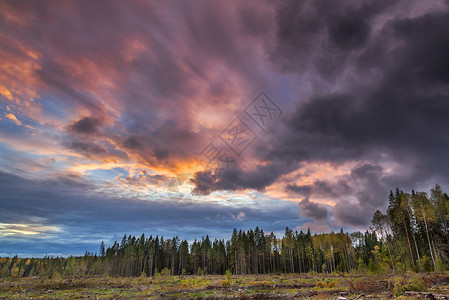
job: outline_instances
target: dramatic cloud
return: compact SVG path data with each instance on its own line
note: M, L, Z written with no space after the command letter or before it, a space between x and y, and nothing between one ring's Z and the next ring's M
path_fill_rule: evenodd
M70 129L77 133L86 134L93 134L97 132L98 128L101 124L101 122L99 119L87 117L83 117L85 118L80 119L70 126Z
M207 2L75 1L44 1L39 3L9 0L0 2L0 171L2 190L0 214L1 253L13 254L29 241L34 241L33 254L44 255L51 236L60 241L51 245L53 253L60 253L67 236L81 244L87 232L92 234L91 243L100 241L102 235L112 240L116 229L128 228L137 234L146 230L189 237L226 231L238 223L240 227L266 226L265 230L280 230L284 227L320 230L368 228L373 211L386 209L388 192L397 186L405 190L428 190L435 182L449 188L449 172L445 162L449 160L449 39L449 4L444 0L424 1L262 1L256 6L246 1ZM262 102L251 102L262 91L266 97ZM73 251L83 253L83 246L74 246ZM246 110L250 103L257 119ZM234 126L233 120L240 120L244 126ZM206 219L214 223L210 226L202 225Z
M237 166L236 167L232 166L227 170L223 170L220 172L215 172L215 170L210 170L196 173L192 180L196 187L193 192L201 194L209 194L214 191L219 190L240 190L250 188L250 189L261 190L270 185L282 174L289 170L293 171L296 166L289 166L285 163L271 163L266 165L258 165L255 170L247 171L246 172Z
M315 203L310 202L308 198L306 198L299 203L299 207L301 212L301 215L305 217L310 217L319 220L325 219L327 216L327 212L326 208L322 207L319 205Z

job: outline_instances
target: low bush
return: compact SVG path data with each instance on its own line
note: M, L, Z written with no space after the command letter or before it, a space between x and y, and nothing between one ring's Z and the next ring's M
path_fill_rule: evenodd
M228 280L226 279L221 281L221 286L224 287L229 287L231 286L231 282Z
M396 277L392 280L394 281L393 293L396 297L401 295L408 291L420 292L424 292L428 291L425 284L421 276L415 275L409 280L404 279L406 278L400 277Z
M316 285L320 288L331 288L335 287L336 284L335 281L327 279L323 279L323 280L317 282Z

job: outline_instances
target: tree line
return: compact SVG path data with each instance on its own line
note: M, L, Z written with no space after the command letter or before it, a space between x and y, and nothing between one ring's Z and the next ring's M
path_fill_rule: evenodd
M102 241L98 254L86 252L84 256L63 258L58 257L32 258L0 258L0 277L51 276L57 275L73 276L96 275L123 276L153 276L161 272L174 275L199 274L224 274L228 269L234 274L301 273L312 272L323 273L359 271L380 272L388 271L401 272L408 270L421 271L444 270L448 268L449 258L449 196L437 185L431 191L429 196L423 192L405 193L398 189L390 192L388 210L384 213L377 211L373 215L371 228L365 232L333 233L311 234L310 229L306 232L294 230L287 227L282 237L277 237L273 232L267 233L257 227L246 231L234 229L230 239L212 239L206 236L189 244L187 240L181 240L177 237L167 238L151 235L147 237L143 234L139 237L126 235L107 249Z
M436 185L430 192L430 196L423 192L416 192L406 193L398 189L389 193L389 205L385 215L377 210L372 217L372 231L376 232L379 239L380 252L378 254L378 264L382 267L394 270L407 268L418 271L440 270L447 269L449 256L449 196L443 192L440 186Z

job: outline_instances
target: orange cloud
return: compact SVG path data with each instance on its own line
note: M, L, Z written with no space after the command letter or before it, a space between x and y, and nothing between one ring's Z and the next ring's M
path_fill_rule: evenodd
M19 120L17 118L14 114L10 113L5 113L5 117L13 121L18 125L22 125L22 122Z
M338 165L327 162L303 162L302 166L296 170L282 176L275 182L271 186L267 188L265 193L273 198L277 198L295 202L300 202L305 197L299 196L293 192L286 190L286 184L295 184L299 186L304 185L310 185L319 180L332 182L342 176L350 174L352 169L357 163L355 162L350 162ZM325 204L333 207L338 199L333 199L327 198L323 199L315 197L311 197L315 203Z

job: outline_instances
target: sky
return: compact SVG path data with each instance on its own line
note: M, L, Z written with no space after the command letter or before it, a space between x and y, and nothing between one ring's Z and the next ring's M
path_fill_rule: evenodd
M436 0L298 1L89 1L36 1L0 1L0 256L79 255L86 251L98 252L101 240L108 246L126 234L177 237L191 241L207 234L213 238L229 238L234 228L246 230L257 226L267 232L283 233L286 228L316 232L368 230L373 212L387 209L389 191L393 189L428 191L437 183L447 192L449 183L449 2Z

